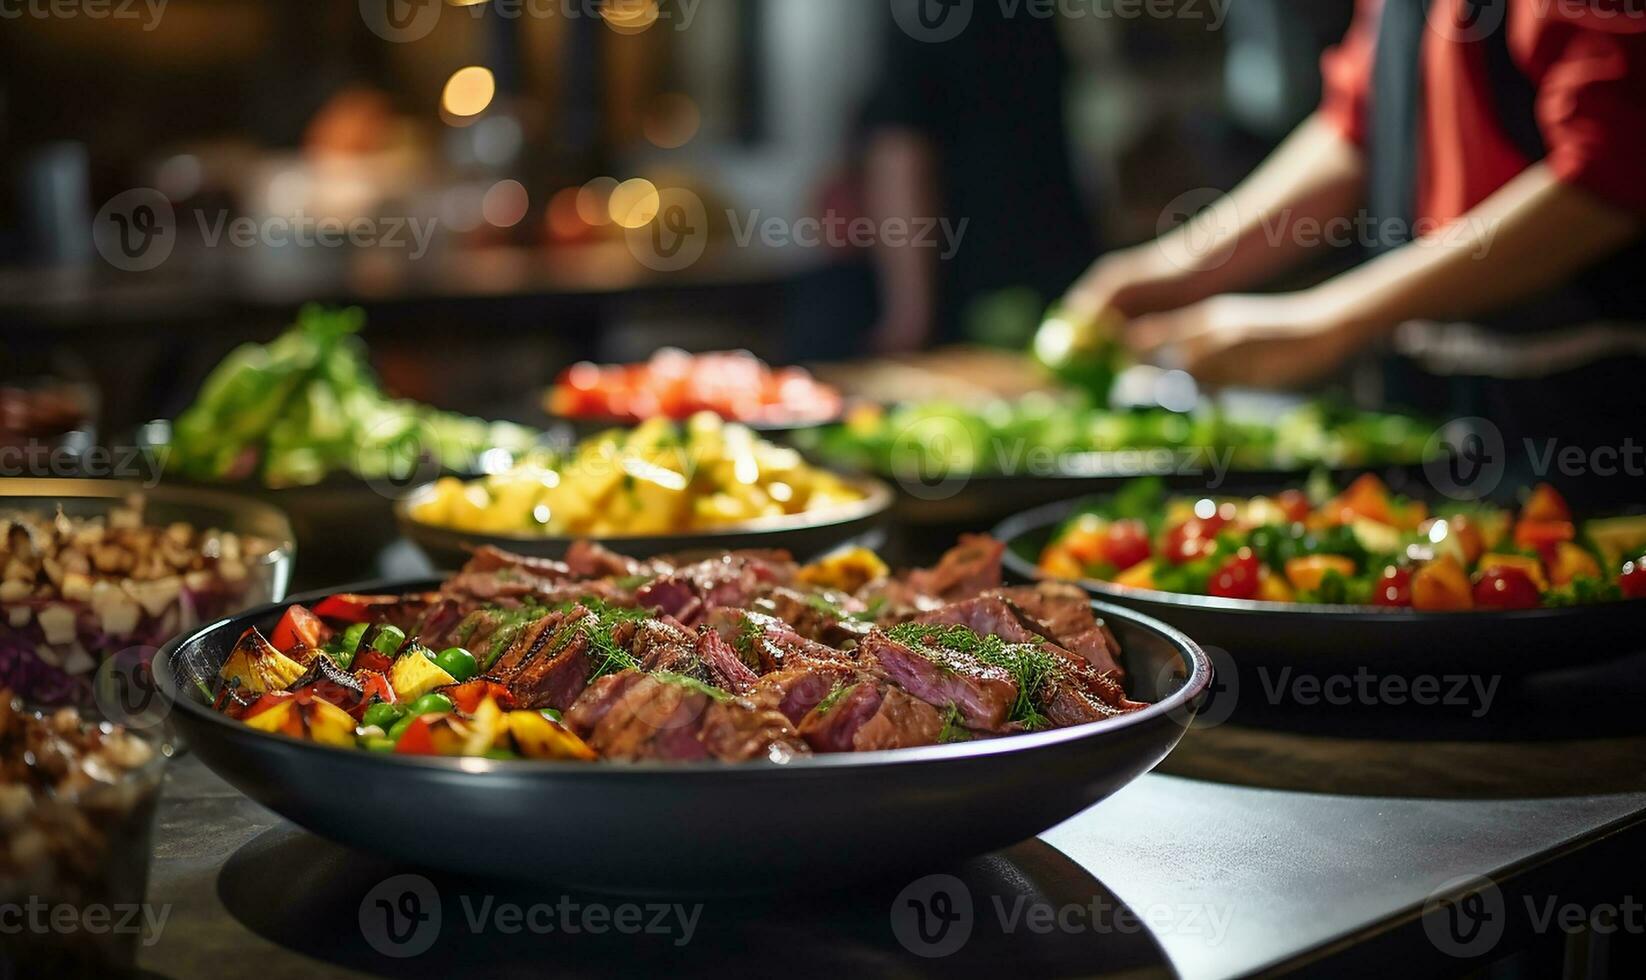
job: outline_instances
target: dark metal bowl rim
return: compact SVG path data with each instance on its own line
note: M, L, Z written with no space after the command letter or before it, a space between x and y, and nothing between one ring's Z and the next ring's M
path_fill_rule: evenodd
M1092 579L1081 579L1077 584L1091 592L1111 599L1145 601L1163 606L1246 615L1271 615L1280 613L1298 616L1323 617L1342 623L1370 621L1424 623L1477 621L1487 616L1516 622L1571 618L1592 610L1638 607L1646 614L1646 598L1561 607L1545 607L1523 610L1422 611L1364 605L1277 602L1196 595L1124 586ZM1085 501L1081 500L1055 502L1009 517L994 528L992 534L1007 545L1003 561L1011 572L1032 581L1043 578L1036 564L1018 553L1012 545L1028 535L1056 524Z
M1129 609L1093 601L1093 611L1103 618L1126 621L1167 641L1189 671L1180 689L1141 710L1077 726L968 742L906 749L807 756L782 764L755 761L739 763L703 762L584 763L540 760L497 760L368 753L359 749L327 746L257 731L181 694L172 662L183 648L217 632L264 618L295 604L308 604L329 595L343 593L386 594L424 591L437 583L430 580L370 583L310 593L220 619L170 641L156 655L156 683L163 697L173 708L243 736L275 740L279 747L301 752L318 753L335 760L348 759L363 765L389 765L416 769L475 774L534 774L602 779L635 778L713 773L761 778L784 772L802 773L822 769L850 769L946 762L1014 754L1078 741L1179 715L1185 724L1198 708L1197 700L1210 688L1213 670L1210 660L1194 641L1171 626Z

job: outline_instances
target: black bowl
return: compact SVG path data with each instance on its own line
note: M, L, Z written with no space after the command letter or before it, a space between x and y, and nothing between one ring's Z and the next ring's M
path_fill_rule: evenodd
M516 554L555 559L561 558L573 542L587 538L634 558L646 558L664 554L687 554L713 550L782 549L805 561L843 545L858 544L878 550L883 544L884 530L894 495L886 485L870 477L841 477L862 491L864 499L829 510L763 519L720 528L666 535L623 536L575 535L539 536L489 534L461 531L421 522L412 515L412 508L433 491L433 484L425 486L393 504L401 533L414 543L438 569L462 567L476 546L491 545Z
M1031 837L1096 803L1159 763L1180 740L1210 685L1211 663L1191 640L1171 628L1124 610L1098 605L1123 645L1132 696L1156 702L1142 711L1087 725L966 744L806 758L785 764L590 764L387 756L317 745L262 733L212 711L205 695L237 637L248 627L271 628L285 607L276 605L210 625L170 644L156 658L157 684L172 706L172 719L207 766L255 800L319 835L395 859L455 872L542 881L606 891L689 894L817 890L845 882L931 869ZM435 583L406 582L366 587L370 591L419 591Z
M1637 652L1646 646L1646 599L1582 606L1497 612L1428 612L1230 599L1122 587L1089 579L1079 583L1097 598L1158 618L1194 636L1199 643L1226 651L1240 666L1319 674L1352 674L1364 669L1380 675L1431 675L1461 672L1489 676L1512 676L1603 661ZM1013 575L1028 581L1040 578L1036 559L1057 528L1090 499L1080 499L1041 507L1003 521L992 533L1007 544L1004 564Z

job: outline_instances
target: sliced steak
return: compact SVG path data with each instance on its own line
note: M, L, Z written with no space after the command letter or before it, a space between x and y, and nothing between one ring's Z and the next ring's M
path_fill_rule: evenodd
M725 640L714 630L703 630L698 637L695 651L697 659L704 667L714 685L734 694L742 695L751 692L755 687L759 679L758 675L740 660L737 654Z
M667 573L669 569L667 563L659 560L644 562L619 554L591 541L577 540L569 546L564 557L565 564L574 575L581 578L633 578Z
M883 689L883 698L875 714L858 729L851 740L854 751L872 751L912 747L937 744L944 729L943 714L926 702L919 700L892 686Z
M959 544L945 553L934 568L910 571L905 577L906 583L919 594L952 601L974 596L982 591L999 587L1002 581L1001 563L1005 544L987 535L962 535Z
M756 703L780 712L796 725L814 708L834 691L857 681L860 675L853 666L835 663L822 663L817 665L792 667L761 676L750 698Z
M1120 647L1111 630L1094 615L1088 595L1077 586L1066 583L1044 582L1036 585L998 590L995 594L1009 601L1038 624L1041 630L1063 647L1079 655L1099 671L1123 681L1125 674L1120 662Z
M564 724L585 741L592 735L593 731L634 685L645 679L645 675L636 670L628 670L596 679L563 715Z
M475 549L470 559L461 571L477 573L494 572L507 569L523 572L537 578L551 580L573 578L573 571L567 564L549 559L525 556L505 551L489 544Z
M778 587L754 603L754 610L772 616L785 623L800 636L836 648L860 641L872 627L870 623L850 618L850 614L864 612L867 607L855 598L844 594L832 593L807 595L786 587Z
M525 624L517 630L500 656L493 663L487 672L502 679L512 676L523 664L536 657L543 650L554 642L563 629L570 628L593 613L579 605L570 610L550 612ZM498 639L503 639L507 634L500 630ZM569 636L560 641L562 646Z
M855 749L855 738L859 730L876 715L884 699L881 690L874 682L862 681L832 696L809 712L798 725L799 735L817 752L849 752Z
M1019 692L1017 684L1007 672L960 651L921 646L917 648L893 640L877 629L867 637L860 648L859 661L867 670L880 674L915 697L939 708L955 707L965 727L986 731L1003 730Z
M741 762L757 759L784 762L797 755L810 755L810 749L798 735L788 719L778 712L762 708L747 700L741 698L711 703L705 714L698 738L710 756L722 761Z
M791 667L833 662L852 662L848 654L799 635L784 622L768 615L743 609L722 607L710 610L704 618L705 625L714 630L731 645L742 661L758 674L765 674Z
M572 634L562 646L551 646L523 664L503 681L520 709L551 708L562 711L571 707L587 687L592 667L589 654L590 646L588 638L576 624L565 627L564 631Z
M601 691L600 701L611 701L599 711L584 711L579 702L567 716L567 720L602 757L621 760L660 759L686 760L706 758L708 752L696 736L711 700L707 694L680 684L666 682L652 676L635 674L638 679Z

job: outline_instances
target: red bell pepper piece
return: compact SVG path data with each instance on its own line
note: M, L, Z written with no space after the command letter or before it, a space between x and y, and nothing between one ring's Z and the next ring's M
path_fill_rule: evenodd
M395 754L422 755L437 755L430 726L433 719L442 716L436 715L424 715L412 721L395 745Z
M294 605L288 608L270 636L270 641L281 653L287 653L300 646L318 650L330 637L331 632L317 616L301 605Z
M402 599L398 596L380 596L345 594L340 594L327 597L316 604L313 611L317 615L325 619L351 623L371 622L380 608L400 603Z

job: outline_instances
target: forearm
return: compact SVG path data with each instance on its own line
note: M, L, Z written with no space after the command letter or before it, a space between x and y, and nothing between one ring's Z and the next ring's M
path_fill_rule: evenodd
M1626 244L1642 230L1639 219L1604 202L1583 189L1564 183L1540 163L1528 169L1476 208L1439 231L1363 265L1316 288L1312 297L1326 315L1363 339L1374 339L1406 321L1417 319L1467 319L1486 315L1568 280L1583 269Z
M877 227L884 228L891 221L910 221L937 216L936 173L931 148L925 138L909 130L887 130L873 137L866 154L866 206ZM905 242L892 246L879 237L874 248L874 260L879 277L882 308L881 321L887 324L925 324L928 329L935 315L938 275L936 250ZM918 344L924 337L901 338Z
M1158 260L1180 269L1191 285L1190 301L1256 286L1295 267L1322 238L1317 229L1334 219L1348 215L1361 204L1364 186L1364 165L1361 152L1320 119L1313 117L1303 123L1259 168L1199 220L1179 227L1151 246Z

